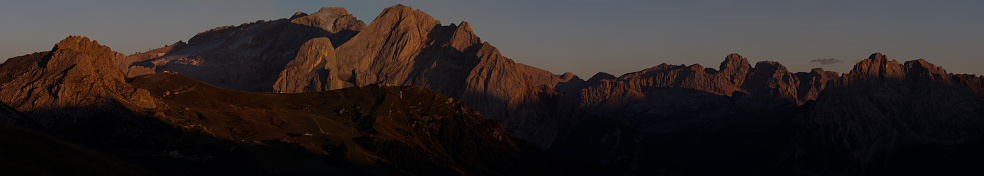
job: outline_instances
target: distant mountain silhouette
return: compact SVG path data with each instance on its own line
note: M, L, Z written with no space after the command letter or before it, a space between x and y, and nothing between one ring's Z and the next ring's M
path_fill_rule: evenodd
M598 104L584 103L600 114L609 114L612 118L584 121L559 141L551 151L602 163L624 175L717 175L721 174L770 175L976 175L984 172L974 165L984 164L975 158L984 157L982 138L984 127L984 100L980 94L982 77L951 74L923 60L915 60L900 64L876 52L868 58L859 62L851 72L842 76L815 68L811 73L781 74L786 71L768 62L761 62L747 73L742 88L730 95L724 94L719 87L730 87L734 82L721 81L717 84L693 84L730 71L701 70L699 66L660 66L600 84L581 91L586 95L607 95L590 90L615 91L610 97L599 98ZM720 70L731 70L726 66L734 57L729 57ZM757 77L761 71L772 77ZM764 81L768 86L758 87ZM651 84L664 85L644 87Z

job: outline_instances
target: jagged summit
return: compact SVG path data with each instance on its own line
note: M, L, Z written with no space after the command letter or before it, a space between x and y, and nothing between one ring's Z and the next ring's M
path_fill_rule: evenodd
M720 65L719 69L719 74L724 75L733 84L739 84L745 80L746 76L751 70L751 66L748 60L737 53L733 53L728 55L725 59Z
M79 73L85 74L87 73L98 74L100 77L111 80L122 80L123 76L119 69L113 66L112 62L118 53L113 51L108 47L100 44L96 41L83 36L70 36L58 42L49 52L48 50L49 55L40 59L37 61L50 71L41 74L55 74L50 72L56 71L79 70Z
M311 14L314 15L320 16L335 15L342 16L347 15L351 15L347 10L347 9L340 7L322 7L320 10L315 13Z
M897 61L893 60L888 60L887 56L886 56L881 53L874 53L867 58L859 62L849 74L852 79L876 78L885 79L885 78L892 79L901 79L903 75L903 71L901 65Z
M336 33L341 30L350 29L345 27L356 26L360 24L364 25L364 23L360 20L355 19L355 17L349 13L346 9L338 7L322 7L318 12L308 15L309 16L320 19L321 23L320 27L325 30L329 32ZM335 30L336 26L341 27L341 29L336 29Z
M55 45L51 51L52 55L51 59L68 59L63 62L99 62L92 64L99 65L103 65L102 62L110 63L115 56L116 53L106 46L100 44L96 41L83 36L69 36ZM106 69L115 69L111 67Z
M928 74L937 75L946 75L947 71L943 68L939 66L935 66L935 65L923 59L915 59L917 60L907 61L903 64L906 71L907 69L909 73L915 72L919 72Z
M855 65L854 69L844 76L847 83L865 80L901 80L905 79L916 80L923 80L949 84L953 81L951 79L952 74L947 73L946 70L922 59L907 61L900 65L896 60L889 60L887 56L880 53L874 53L867 58L859 62Z

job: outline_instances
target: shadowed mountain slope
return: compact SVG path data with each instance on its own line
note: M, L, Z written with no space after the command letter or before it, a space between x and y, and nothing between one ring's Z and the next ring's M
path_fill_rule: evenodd
M141 168L108 155L49 135L30 128L32 126L19 123L0 122L0 147L0 167L5 174L16 175L145 175L149 174ZM0 103L0 119L26 119L23 115L7 105Z

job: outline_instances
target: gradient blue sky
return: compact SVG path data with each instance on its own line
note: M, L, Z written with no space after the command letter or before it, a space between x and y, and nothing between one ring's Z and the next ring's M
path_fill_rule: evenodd
M792 71L805 71L817 67L840 72L850 71L855 62L874 52L881 52L893 59L904 61L923 58L954 73L984 74L984 56L980 52L984 46L984 1L921 1L899 0L872 1L804 0L744 1L722 0L660 1L627 0L619 1L529 1L509 0L487 1L350 1L282 0L253 1L175 0L167 1L113 0L70 1L64 0L10 0L0 4L0 58L7 58L50 49L55 43L69 35L87 36L124 54L156 48L181 40L186 41L195 34L217 26L236 25L246 22L287 18L297 11L312 13L323 6L343 7L368 24L386 7L400 3L422 10L446 24L468 21L483 40L491 43L513 60L557 73L573 72L586 79L598 71L620 75L661 64L699 64L715 69L728 53L739 53L754 62L766 60L779 61ZM823 65L809 60L835 57L845 62Z

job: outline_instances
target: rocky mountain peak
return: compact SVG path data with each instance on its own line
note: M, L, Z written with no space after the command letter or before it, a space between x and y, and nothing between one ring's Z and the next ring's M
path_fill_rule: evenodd
M787 71L785 67L779 63L778 62L770 61L761 61L756 63L755 67L754 67L756 72L761 72L759 71L771 73L782 71L782 72L786 72Z
M392 27L396 26L400 28L409 27L414 27L420 29L427 29L428 31L419 31L425 34L431 29L435 26L440 24L440 21L436 20L431 16L419 10L416 10L411 7L399 4L384 9L370 25L368 28L378 30L381 28Z
M29 114L36 113L49 114L48 118L36 120L43 125L50 126L60 123L70 123L78 120L72 118L98 112L98 106L114 100L126 101L128 105L135 105L139 107L155 107L154 103L147 98L147 90L134 90L125 83L123 73L113 63L118 53L85 37L79 36L70 36L55 45L49 54L30 57L15 58L11 65L4 64L5 69L0 72L20 72L18 76L12 77L9 81L0 83L0 100L17 109ZM58 111L57 108L72 107L84 108L75 112ZM27 93L17 93L17 91L32 90ZM117 97L110 94L120 94L125 97Z
M872 54L866 59L879 60L883 60L881 61L887 60L887 56L879 52L877 52Z
M567 80L577 77L576 75L570 72L565 72L565 73L561 75L560 79L565 80Z
M718 74L723 76L732 84L736 85L740 85L745 79L751 70L751 66L747 59L736 53L731 53L733 54L729 54L721 64L719 68L720 69Z
M450 41L451 46L460 51L464 51L468 47L469 47L483 43L479 37L475 34L472 28L468 22L462 21L460 25L457 26L452 37Z
M918 72L924 72L929 74L940 75L945 75L947 74L946 70L941 67L935 65L923 59L916 59L918 60L907 61L904 63L904 67L909 73Z
M847 76L847 80L850 81L873 78L882 79L900 79L904 77L904 72L902 66L896 60L888 60L887 56L886 56L881 53L875 53L858 63Z
M598 82L602 80L612 80L617 79L617 77L608 73L604 72L598 72L587 80L587 82Z
M727 56L726 56L725 60L721 63L720 68L722 70L728 69L730 68L734 69L735 68L739 68L745 66L747 66L749 63L747 59L737 53L732 53Z
M55 45L51 51L51 57L42 59L42 63L46 63L49 70L57 70L80 69L107 77L114 80L122 81L123 75L119 69L113 66L113 60L117 54L108 47L100 44L98 42L83 36L70 36Z
M301 12L296 13L291 19L291 23L321 28L326 32L333 34L345 33L348 31L360 31L366 26L363 21L359 20L349 13L346 9L338 7L322 7L318 12L307 15Z
M108 47L101 45L96 41L95 41L83 36L70 36L56 44L52 50L54 54L55 58L65 58L56 56L88 56L81 58L75 58L77 59L100 60L100 58L111 58L111 56L116 54Z
M313 15L322 16L335 15L340 16L351 15L345 8L339 7L322 7L318 12L311 14Z

